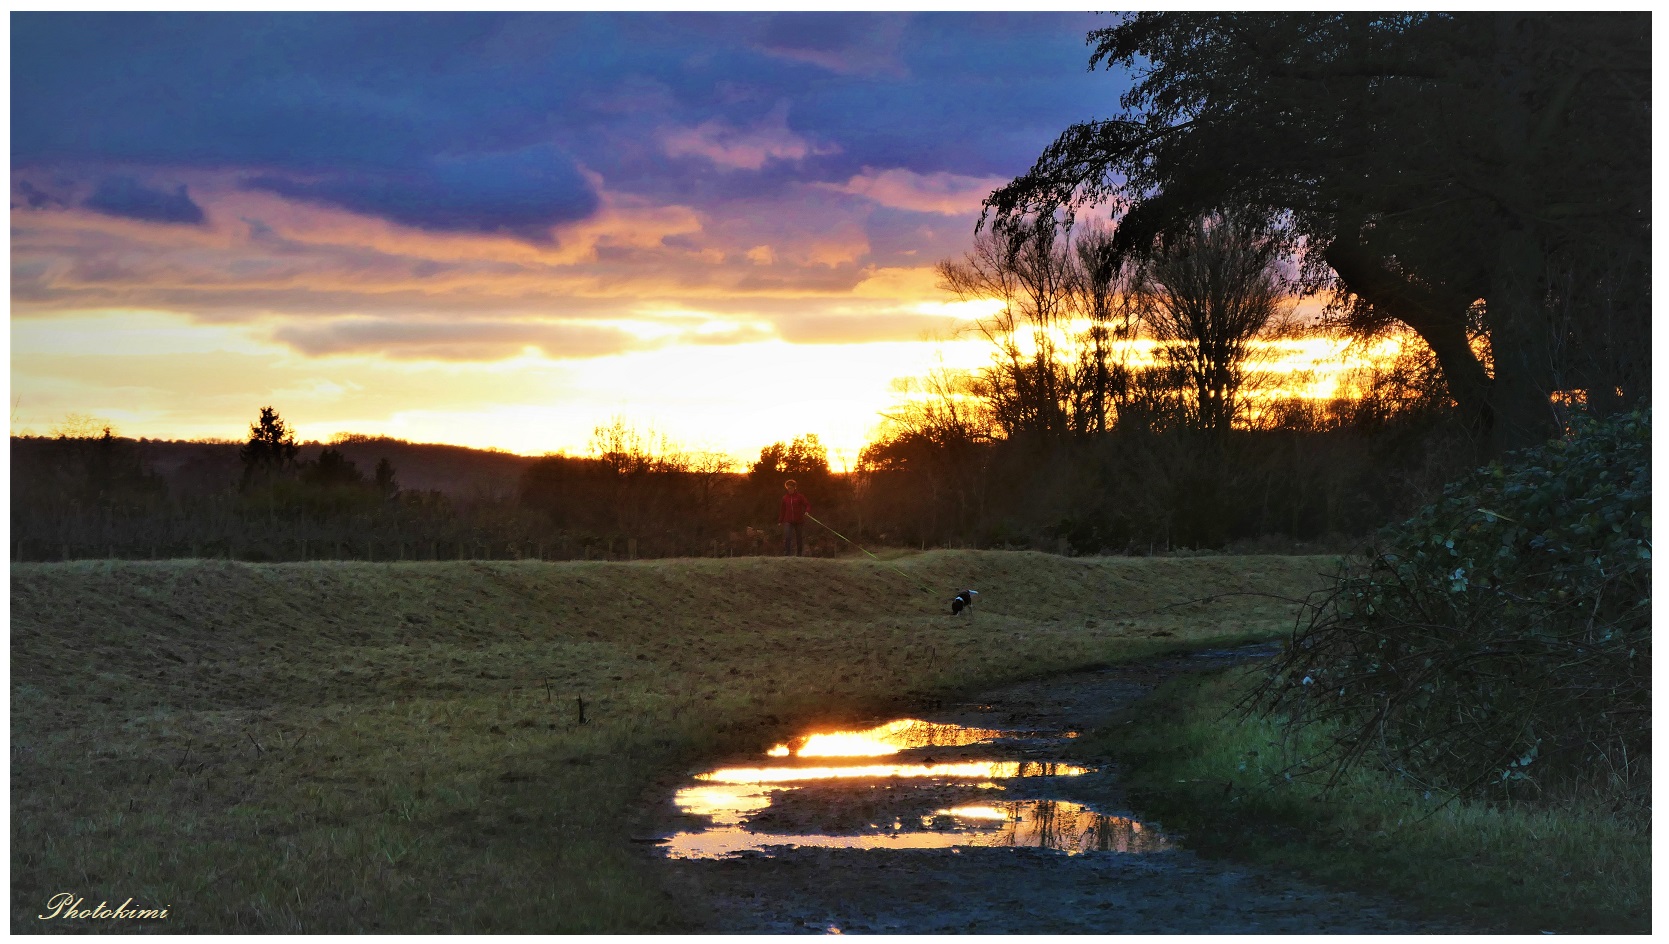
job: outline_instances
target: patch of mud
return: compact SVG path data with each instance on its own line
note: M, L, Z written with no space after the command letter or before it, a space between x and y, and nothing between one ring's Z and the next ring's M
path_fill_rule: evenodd
M1126 808L1114 758L1077 756L1071 749L1077 732L1103 726L1165 677L1243 662L1279 651L1268 646L1216 651L1009 686L925 717L892 720L858 732L815 732L699 773L666 806L658 855L671 885L711 906L713 930L744 933L1425 933L1461 930L1416 918L1395 902L1325 889L1266 870L1200 859L1178 838Z

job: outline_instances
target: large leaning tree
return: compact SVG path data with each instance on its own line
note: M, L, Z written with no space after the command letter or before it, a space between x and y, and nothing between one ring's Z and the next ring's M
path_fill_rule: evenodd
M1402 322L1429 344L1457 404L1503 450L1533 444L1556 432L1556 403L1580 397L1601 414L1632 406L1649 396L1650 22L1648 14L1370 13L1221 14L1166 12L1130 15L1090 35L1092 68L1124 66L1136 76L1118 117L1073 125L1045 150L1031 170L987 198L985 219L1002 232L1020 232L1039 217L1071 218L1090 206L1111 210L1119 251L1139 256L1212 211L1247 210L1287 222L1301 256L1306 290L1331 293L1330 311L1342 327L1363 336Z

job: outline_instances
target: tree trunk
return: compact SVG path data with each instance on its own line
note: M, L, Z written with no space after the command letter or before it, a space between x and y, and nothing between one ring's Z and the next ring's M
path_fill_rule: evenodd
M1499 245L1493 281L1488 302L1496 380L1491 390L1491 406L1495 421L1491 431L1491 449L1495 454L1540 444L1558 433L1557 420L1552 407L1553 368L1546 308L1543 302L1543 256L1535 237L1521 228L1506 232Z
M1537 445L1556 434L1557 424L1550 400L1553 390L1552 340L1546 304L1546 263L1544 247L1536 232L1534 191L1525 165L1536 154L1536 96L1532 79L1533 31L1527 14L1495 13L1497 105L1494 126L1498 169L1494 189L1503 224L1490 274L1487 310L1496 378L1490 397L1495 418L1490 445L1495 453Z
M1467 314L1475 298L1467 298L1468 292L1456 290L1441 293L1410 281L1389 269L1352 235L1342 233L1325 249L1324 258L1351 292L1410 328L1427 343L1440 365L1450 394L1463 414L1479 431L1491 430L1494 420L1491 393L1492 379L1473 350L1466 331Z

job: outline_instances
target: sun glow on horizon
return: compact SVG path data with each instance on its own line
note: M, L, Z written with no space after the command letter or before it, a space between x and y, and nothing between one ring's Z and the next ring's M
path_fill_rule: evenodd
M397 359L371 354L306 355L270 339L268 324L206 324L172 313L105 311L12 320L13 434L45 434L70 413L107 418L121 435L164 439L243 438L260 407L273 404L302 440L328 441L340 433L356 433L537 455L554 452L585 454L595 428L619 417L642 429L654 428L681 448L722 452L739 462L751 461L769 444L814 432L830 450L832 466L850 468L896 398L890 387L895 378L924 372L936 357L964 369L984 363L984 348L971 341L888 341L796 345L778 338L724 344L689 340L598 357L558 359L532 349L494 360ZM728 332L691 312L684 323L711 336Z
M849 471L883 425L883 415L913 396L900 381L938 369L971 372L990 364L990 344L970 333L948 340L799 343L763 335L767 324L684 307L628 315L608 323L651 343L647 348L591 357L558 358L530 346L513 356L490 359L397 358L371 353L309 356L273 339L273 322L209 323L157 310L82 311L12 320L13 433L44 434L71 413L106 418L122 436L241 439L260 406L275 405L302 440L325 442L345 432L530 454L587 454L595 428L620 418L685 450L721 452L738 464L750 463L767 445L814 433L829 448L832 467ZM1342 373L1397 350L1394 340L1351 351L1342 339L1310 338L1267 343L1253 370L1293 377L1290 394L1316 398L1335 397ZM990 308L926 299L909 304L942 315L949 326ZM1128 342L1134 364L1152 362L1152 341Z

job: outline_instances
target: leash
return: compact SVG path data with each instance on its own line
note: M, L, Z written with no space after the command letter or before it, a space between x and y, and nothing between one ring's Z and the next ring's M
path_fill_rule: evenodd
M820 525L841 539L864 553L877 562L897 573L922 591L931 595L935 595L933 591L892 564L883 560L849 538L817 519L808 512L805 517Z

